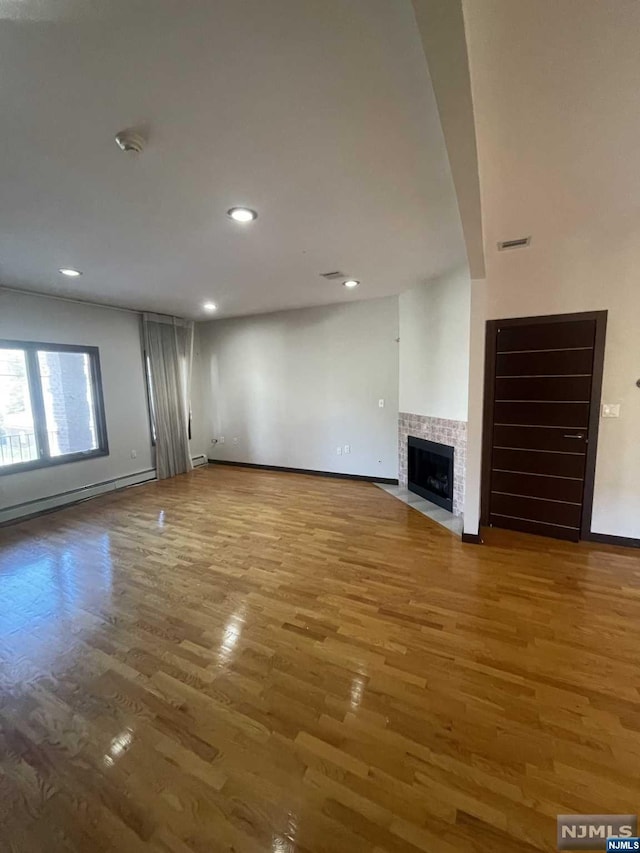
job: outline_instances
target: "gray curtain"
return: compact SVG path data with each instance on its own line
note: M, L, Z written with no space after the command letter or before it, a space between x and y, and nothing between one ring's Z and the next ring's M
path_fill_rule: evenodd
M151 411L156 445L156 466L158 479L163 479L190 471L192 467L189 444L190 391L193 339L193 322L178 318L152 314L143 314L143 336L147 370L149 378Z

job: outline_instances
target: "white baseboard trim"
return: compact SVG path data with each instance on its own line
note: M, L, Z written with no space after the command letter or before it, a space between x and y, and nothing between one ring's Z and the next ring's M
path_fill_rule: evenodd
M68 491L18 504L0 509L0 525L17 521L44 513L67 505L81 502L96 497L105 493L145 483L156 479L156 469L147 469L146 470Z

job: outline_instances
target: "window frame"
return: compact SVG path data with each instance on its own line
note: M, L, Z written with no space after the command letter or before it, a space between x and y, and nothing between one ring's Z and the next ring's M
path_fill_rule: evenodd
M105 412L99 351L98 347L79 345L0 339L0 349L11 349L20 350L25 353L28 386L33 416L35 437L39 455L38 459L6 465L0 465L0 476L60 465L109 455L109 450ZM77 353L89 356L90 370L98 447L92 450L70 453L55 457L51 457L47 434L45 409L38 360L38 351L65 353Z

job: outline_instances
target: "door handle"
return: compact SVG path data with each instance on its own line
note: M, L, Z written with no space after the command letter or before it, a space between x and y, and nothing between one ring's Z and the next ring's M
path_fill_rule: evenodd
M582 439L584 438L584 434L566 434L562 437L566 438L573 439Z

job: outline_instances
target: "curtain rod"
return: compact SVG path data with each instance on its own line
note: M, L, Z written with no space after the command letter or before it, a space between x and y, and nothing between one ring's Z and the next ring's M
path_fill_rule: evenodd
M164 314L157 311L149 312L139 309L135 309L93 301L88 299L77 298L31 290L12 287L4 285L0 285L0 291L4 291L29 296L33 296L95 307L135 314L142 316L145 313L153 313L168 317L173 317L173 315Z

